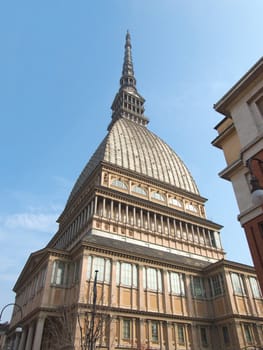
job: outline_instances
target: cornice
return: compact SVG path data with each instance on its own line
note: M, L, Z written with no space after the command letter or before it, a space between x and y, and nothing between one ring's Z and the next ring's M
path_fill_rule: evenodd
M168 184L168 183L160 181L148 176L140 174L118 166L104 161L102 161L101 164L103 170L113 171L126 176L130 178L132 180L136 179L136 180L145 182L149 184L157 187L162 188L167 191L167 190L188 198L204 203L207 201L207 198L201 196L181 189L181 188L174 186Z
M225 95L216 103L214 105L214 109L218 112L226 116L230 116L230 112L228 108L231 103L242 94L246 88L260 78L259 76L263 73L263 57L261 57L247 72Z
M125 203L133 205L144 208L153 212L158 212L158 214L169 216L180 219L190 222L194 224L198 224L218 230L220 230L223 226L213 222L205 218L201 218L200 216L192 215L188 213L166 206L141 198L133 196L129 194L121 192L111 188L103 186L96 186L96 195L107 195L109 199L121 200Z
M183 271L194 272L194 273L198 272L200 273L203 269L203 267L197 267L192 265L188 265L183 263L170 263L156 256L154 259L148 258L139 254L135 255L134 252L129 253L119 249L115 247L110 249L107 247L102 247L101 245L97 245L93 243L82 241L81 244L90 251L102 253L106 255L106 256L110 256L127 259L139 262L143 264L149 264L151 265L173 269L179 269Z

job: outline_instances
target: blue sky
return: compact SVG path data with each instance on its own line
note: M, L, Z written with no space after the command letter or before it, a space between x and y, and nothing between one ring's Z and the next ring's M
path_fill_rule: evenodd
M196 181L202 196L208 198L206 209L208 218L224 226L221 235L228 259L251 265L251 260L244 233L237 220L238 211L231 185L216 175L226 166L222 152L211 146L211 142L216 136L214 126L223 118L213 110L213 106L231 87L262 55L262 20L263 0L246 1L242 0L123 0L70 1L66 0L46 0L41 2L25 0L21 1L4 1L0 3L0 110L1 126L0 149L1 170L0 175L0 308L14 300L13 286L30 253L45 246L56 231L56 220L63 208L74 183L87 161L105 135L111 114L110 107L119 85L123 59L125 34L128 28L131 34L133 49L133 58L138 90L146 100L146 114L150 120L149 129L156 133L170 145L186 163ZM2 321L9 319L11 310L6 309Z

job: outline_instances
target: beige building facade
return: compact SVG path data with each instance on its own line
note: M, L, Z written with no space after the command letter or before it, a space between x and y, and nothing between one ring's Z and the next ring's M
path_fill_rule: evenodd
M221 100L216 103L214 107L216 111L224 115L224 119L215 127L218 133L217 138L213 141L213 145L223 150L227 165L225 169L221 171L219 175L225 179L231 181L240 211L239 218L241 225L245 228L246 235L255 267L257 271L261 289L263 289L263 200L253 204L251 180L253 174L257 178L260 187L263 188L263 58L261 58L234 86Z
M58 220L60 228L45 248L31 254L15 285L16 303L22 307L23 317L15 311L11 321L7 345L19 350L78 349L114 349L217 350L224 349L235 350L263 346L263 301L254 268L246 265L225 260L225 254L220 239L221 226L207 219L205 212L205 201L185 164L167 144L147 128L149 120L144 114L144 99L137 91L132 61L130 36L128 32L126 36L124 61L120 86L112 105L112 119L108 127L108 132L80 175ZM22 325L22 334L15 334L16 325Z

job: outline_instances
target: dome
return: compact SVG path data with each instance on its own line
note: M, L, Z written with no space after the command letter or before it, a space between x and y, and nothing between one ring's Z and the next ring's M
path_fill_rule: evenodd
M137 91L132 59L130 34L127 32L126 38L124 60L122 74L120 81L120 88L114 99L112 106L112 120L108 128L109 132L101 143L80 175L70 195L68 202L74 197L100 162L108 163L114 166L119 167L134 173L145 176L176 187L177 188L199 196L198 189L189 171L177 154L163 141L153 133L147 129L148 119L144 114L144 99Z
M112 126L110 130L93 155L85 167L72 190L69 200L77 193L89 176L100 162L105 162L124 169L159 181L165 183L194 194L199 195L199 192L194 180L189 171L183 162L173 150L162 140L144 126L125 118L119 118Z

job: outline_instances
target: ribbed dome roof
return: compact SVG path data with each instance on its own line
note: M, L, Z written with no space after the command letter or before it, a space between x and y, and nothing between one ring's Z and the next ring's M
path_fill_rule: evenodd
M165 183L194 194L199 195L198 189L189 171L182 161L170 147L156 135L147 129L148 119L144 114L144 99L137 91L131 52L131 43L130 34L127 32L125 44L125 50L122 74L120 81L120 88L114 99L112 106L112 120L108 128L109 132L97 149L84 169L73 188L68 201L69 202L79 190L99 163L103 161L127 170Z
M177 154L163 141L157 136L145 127L125 118L121 118L116 121L87 164L77 181L69 197L69 201L78 191L98 164L103 161L122 168L154 179L174 186L183 190L199 195L198 189L189 171Z

